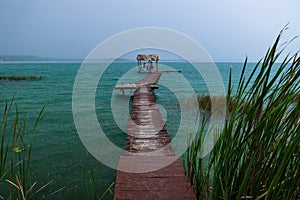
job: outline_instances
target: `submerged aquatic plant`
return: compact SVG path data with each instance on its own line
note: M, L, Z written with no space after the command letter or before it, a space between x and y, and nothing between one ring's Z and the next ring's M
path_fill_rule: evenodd
M199 133L194 140L190 142L191 145L186 154L185 169L198 199L288 199L300 199L300 128L299 124L300 112L300 104L299 100L300 90L300 59L298 55L286 56L278 68L273 68L283 50L277 50L283 30L277 38L274 45L268 50L264 58L258 62L248 79L244 78L247 65L247 58L245 61L236 92L232 94L233 88L230 75L227 96L227 107L230 103L230 97L234 96L235 104L232 108L230 116L224 127L220 132L220 136L209 156L201 158L201 151L203 143L204 128L200 129ZM202 123L203 128L206 123Z
M0 80L11 81L23 81L27 80L31 81L36 80L40 80L44 77L40 76L0 76Z

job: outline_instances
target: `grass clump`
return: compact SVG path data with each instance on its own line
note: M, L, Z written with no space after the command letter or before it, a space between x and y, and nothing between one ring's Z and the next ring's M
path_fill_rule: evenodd
M112 190L115 183L113 182L107 187L103 193L99 193L100 186L104 186L102 185L103 184L99 185L99 180L101 180L100 174L101 170L101 164L99 161L95 169L91 166L90 165L89 170L84 170L85 186L85 188L86 192L91 200L99 200L106 199L113 196L113 194Z
M203 95L201 96L197 96L198 101L199 105L199 109L211 112L212 110L212 101L216 102L218 106L219 103L217 102L222 102L224 98L225 97L219 96L215 96ZM236 98L232 96L229 99L227 110L228 114L229 112L230 114L236 105Z
M11 81L27 81L25 80L31 81L40 80L44 77L40 76L0 76L0 80Z
M277 38L275 43L267 52L264 58L258 62L248 79L244 78L247 65L247 58L244 64L234 100L235 104L231 109L231 114L224 126L219 132L220 137L209 156L202 158L201 151L203 147L204 128L201 129L188 150L185 165L187 174L198 199L265 199L269 200L278 199L300 199L300 128L299 124L300 112L299 92L300 60L299 55L287 56L275 72L273 67L283 50L277 51L282 31ZM227 95L227 107L230 106L233 87L231 83L231 71Z
M27 143L25 135L29 132L26 128L26 119L25 115L20 116L18 106L14 104L12 99L9 105L7 102L2 116L1 127L0 159L0 199L32 199L34 195L43 189L46 185L40 188L35 187L38 182L32 182L30 176L31 145L31 143ZM34 132L39 122L43 117L43 108L37 118L33 128L30 132ZM13 113L11 111L15 105L15 112Z

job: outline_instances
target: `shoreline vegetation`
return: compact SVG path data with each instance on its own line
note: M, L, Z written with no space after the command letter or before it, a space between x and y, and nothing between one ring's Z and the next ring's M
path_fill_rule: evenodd
M43 77L41 76L0 76L0 81L34 81L43 79Z
M298 55L286 56L278 69L272 68L284 50L277 50L278 46L283 30L277 38L274 45L268 50L264 58L257 63L249 78L245 79L245 73L247 66L246 58L236 91L233 95L233 87L230 71L226 102L231 111L229 117L226 121L224 127L213 134L220 135L210 154L206 156L202 155L206 133L204 132L207 122L205 115L202 119L202 127L194 138L189 141L190 146L185 155L184 162L186 173L198 199L263 199L267 200L280 199L287 200L300 199L300 128L300 117L299 113L300 107L300 59ZM200 108L209 110L210 98L205 96L200 98Z

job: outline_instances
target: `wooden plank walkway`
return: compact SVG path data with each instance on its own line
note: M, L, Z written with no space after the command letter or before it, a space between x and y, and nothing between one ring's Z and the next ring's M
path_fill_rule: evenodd
M137 85L138 84L131 84L133 83L126 84L122 83L117 85L113 88L118 89L136 89Z
M158 89L157 82L161 74L159 71L158 73L154 73L150 74L136 83L132 84L133 83L124 83L118 84L113 88L118 89L120 89L120 94L123 95L125 94L125 89L135 89L140 86L146 83L151 84L151 89Z
M128 122L128 131L126 141L125 153L121 156L119 162L114 195L114 200L125 199L141 199L145 200L160 199L196 199L194 194L185 174L182 166L177 156L176 157L171 145L171 139L166 129L165 124L157 106L154 95L150 86L156 84L160 77L161 73L152 73L137 83L137 87L134 94L130 116Z

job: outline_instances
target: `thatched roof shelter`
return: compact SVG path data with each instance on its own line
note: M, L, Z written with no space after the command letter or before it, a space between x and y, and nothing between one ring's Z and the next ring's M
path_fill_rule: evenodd
M142 68L142 61L148 61L148 64L146 68L145 66L145 62L144 65L144 70L149 71L147 72L152 72L153 65L152 61L155 61L156 65L156 72L158 72L158 64L159 56L155 54L152 55L152 54L147 55L143 54L138 54L136 60L137 58L138 64L138 72L141 72Z

